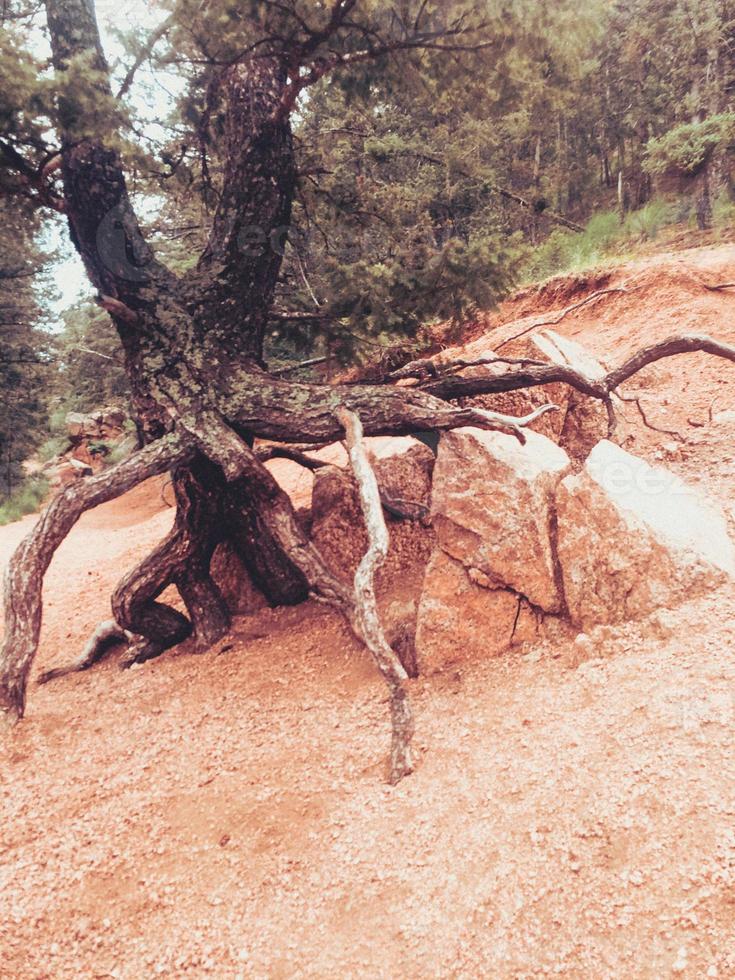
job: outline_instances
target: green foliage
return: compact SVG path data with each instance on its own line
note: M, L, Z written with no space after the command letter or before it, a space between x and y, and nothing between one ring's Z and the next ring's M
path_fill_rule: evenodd
M647 172L653 174L662 174L672 170L691 175L697 173L717 148L730 145L735 137L735 115L730 112L709 117L703 121L678 125L660 137L649 140L644 161L644 167Z
M676 222L681 207L676 204L661 198L654 198L640 209L627 215L624 225L624 233L629 239L651 240L655 239L662 228Z
M135 447L135 443L128 439L123 439L114 446L110 448L105 458L106 465L110 466L115 465L128 457Z
M26 208L38 191L7 162L19 152L37 175L59 144L60 123L76 135L103 135L126 156L131 190L149 220L149 235L162 259L182 278L192 270L207 239L223 178L227 139L217 80L223 68L264 45L314 41L313 64L354 53L359 46L399 40L418 23L427 32L460 22L482 46L475 51L412 50L350 63L307 91L293 116L298 183L275 309L303 315L290 321L274 316L270 325L268 357L280 363L323 351L344 361L373 361L378 353L420 344L424 325L445 319L460 324L480 308L492 307L519 281L604 262L695 213L690 200L659 201L654 178L669 172L694 175L715 151L726 181L735 119L735 0L592 0L588 3L530 0L359 0L344 27L323 41L318 40L332 5L308 1L165 0L169 29L148 53L146 31L136 26L119 35L129 53L112 70L118 83L135 59L143 58L134 86L122 104L110 98L96 58L77 58L56 74L44 63L35 9L10 0L0 18L0 189L23 211L24 231L4 204L0 234L0 288L21 313L0 329L0 350L24 350L45 365L0 366L4 390L14 392L0 419L0 438L15 440L7 468L11 484L20 477L20 459L36 448L46 412L50 412L51 450L63 440L65 414L128 401L120 347L106 314L86 303L69 310L53 345L41 329L43 299L28 279L2 286L4 262L32 266L39 221ZM733 205L725 192L714 205L714 223L721 228L733 223ZM587 226L581 235L559 228L549 216L555 210ZM615 206L619 173L628 213L621 225ZM164 112L157 94L167 87L178 93ZM502 190L528 201L525 208ZM56 366L47 367L52 346Z
M593 216L588 222L582 235L561 228L552 233L541 246L531 252L523 268L523 280L527 282L546 278L560 273L580 271L629 253L641 242L655 239L661 229L682 220L682 207L686 213L686 201L673 201L660 198L655 198L642 208L628 214L622 224L618 211L603 212Z
M41 475L30 476L7 496L0 505L0 525L14 522L28 514L36 512L40 508L48 494L49 488L48 481Z
M735 203L727 190L723 190L717 197L713 205L713 224L715 228L722 230L732 229L735 225Z
M43 279L40 274L45 258L35 243L37 224L33 213L19 202L0 199L0 389L4 393L0 405L0 500L11 494L22 478L22 464L42 438L47 408L48 378L51 370L49 337L40 327Z
M86 413L111 404L127 407L129 399L129 383L124 368L120 342L108 315L90 302L84 300L67 310L63 317L63 329L56 339L57 365L53 389L50 393L52 408L50 424L52 431L64 432L66 414L72 411Z
M555 230L540 247L533 251L524 269L523 280L544 279L559 272L576 271L593 266L601 261L614 250L624 237L624 230L621 226L618 212L604 212L592 217L581 234L562 229Z
M69 441L64 433L53 427L53 422L51 422L49 427L53 434L42 441L36 450L36 457L43 463L47 462L64 453L69 447Z

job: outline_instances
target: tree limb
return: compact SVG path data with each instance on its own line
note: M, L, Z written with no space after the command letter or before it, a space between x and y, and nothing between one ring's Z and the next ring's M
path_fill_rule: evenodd
M132 634L122 629L115 620L105 620L97 626L78 659L70 664L61 667L49 669L38 676L37 684L43 685L53 680L72 673L81 672L89 669L100 661L114 645L122 643L130 643L134 638Z
M683 353L704 352L735 362L735 347L715 340L705 335L680 335L670 337L656 344L640 349L601 379L590 379L570 366L552 364L540 366L531 366L481 378L469 378L458 376L445 376L427 381L419 389L440 399L446 400L511 391L559 382L564 383L586 395L604 401L623 383L645 367L660 360Z
M123 98L130 88L134 80L136 73L143 64L151 55L156 45L165 35L172 25L175 19L174 14L170 14L151 34L144 45L139 52L130 68L126 74L115 96L119 99Z

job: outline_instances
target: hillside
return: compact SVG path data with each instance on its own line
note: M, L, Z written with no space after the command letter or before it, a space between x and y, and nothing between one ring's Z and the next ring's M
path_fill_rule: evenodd
M563 977L584 978L735 976L732 930L735 875L735 757L731 746L735 717L735 598L717 593L661 616L658 628L610 627L582 654L572 635L412 682L420 767L394 790L384 784L382 770L388 736L383 684L338 617L316 603L238 619L231 637L204 657L178 652L122 674L114 662L30 691L27 719L0 742L3 778L0 800L0 972L13 978L146 977ZM735 290L705 288L735 280L735 245L666 254L526 289L472 329L471 340L493 330L493 343L549 323L608 362L673 333L702 332L735 344ZM700 354L661 362L636 377L627 390L639 394L648 422L680 434L683 440L648 429L632 402L618 436L629 451L660 460L724 504L735 533L735 367ZM58 551L47 577L45 623L36 671L70 660L107 610L109 592L121 574L167 531L172 516L160 481L88 513ZM278 476L301 503L308 501L310 476L284 462ZM36 518L0 528L2 562ZM397 596L406 586L398 577L389 586Z

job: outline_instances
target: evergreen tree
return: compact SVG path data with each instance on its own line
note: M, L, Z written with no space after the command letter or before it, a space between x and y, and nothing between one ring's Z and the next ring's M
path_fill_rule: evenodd
M40 275L44 258L34 242L37 229L35 215L21 204L0 199L0 392L0 501L11 494L23 478L22 464L44 437L47 407L46 398L50 366L49 336L40 328L41 310L39 299Z

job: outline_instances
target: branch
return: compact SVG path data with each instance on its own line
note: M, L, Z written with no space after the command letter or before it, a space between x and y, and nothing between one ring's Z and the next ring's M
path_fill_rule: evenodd
M584 233L584 227L572 221L561 214L548 208L538 209L535 203L527 200L519 195L497 186L491 185L489 189L501 196L516 203L529 210L533 211L538 215L578 233Z
M274 369L270 373L275 376L282 376L308 367L315 366L328 362L332 359L330 355L323 355L321 356L312 358L295 364L280 368Z
M53 680L73 673L85 671L98 663L113 646L120 643L129 643L134 639L133 635L119 626L115 620L106 620L99 624L85 646L80 656L77 660L66 666L50 669L42 673L37 680L38 685L43 685Z
M265 463L274 459L285 459L294 462L303 467L313 472L330 464L311 456L291 447L285 446L269 446L257 450L256 455L261 462Z
M412 37L383 42L362 50L334 54L319 59L309 68L302 72L301 67L298 68L294 78L286 85L279 105L274 116L274 122L282 122L290 115L301 92L319 81L339 68L377 59L386 55L407 50L430 50L452 52L478 51L492 46L497 42L491 41L465 44L450 42L442 43L443 39L475 33L479 28L472 30L461 27L455 27L444 31L419 33Z
M189 442L173 433L144 448L108 471L70 486L51 501L33 529L14 552L6 571L4 605L5 631L3 644L0 650L0 718L4 712L10 720L18 720L24 715L27 679L38 646L42 617L42 589L43 577L56 550L82 514L87 510L124 493L147 478L193 458L193 451Z
M389 691L392 723L392 742L390 766L390 781L393 786L414 770L410 744L414 728L413 717L405 686L408 675L387 641L380 621L375 592L375 574L388 556L389 536L383 513L377 480L364 447L362 425L356 413L343 409L338 412L338 418L344 427L350 460L357 483L370 546L356 570L354 581L355 602L352 617L353 628L365 643L384 679Z
M175 19L174 14L170 14L149 37L146 43L141 49L127 73L116 95L116 99L122 99L130 88L137 72L142 65L151 55L156 45L165 35L172 25Z
M468 368L493 364L504 364L522 366L543 366L546 362L529 358L521 358L505 357L494 355L486 355L475 359L456 359L444 364L432 358L421 359L410 362L387 376L387 380L392 381L414 379L421 381L430 378L442 377L446 374L453 374Z
M618 393L617 396L622 402L635 404L642 421L645 426L652 431L662 434L669 435L675 438L680 442L685 442L684 438L681 433L675 430L670 430L659 427L650 422L644 409L640 398L636 396L625 396Z
M458 376L442 376L421 385L420 390L446 401L462 398L517 390L559 382L564 383L586 395L607 402L611 394L622 384L645 367L660 360L683 353L704 352L735 362L735 347L716 341L705 335L682 335L672 337L653 345L641 349L601 379L591 379L569 366L552 364L540 366L531 365L520 369L482 378L469 378ZM445 365L444 370L452 366Z
M221 416L247 430L256 437L280 443L312 442L317 443L338 441L342 436L342 428L337 419L338 409L344 408L359 415L367 435L409 435L417 431L443 431L466 425L506 432L525 442L523 429L545 412L555 410L557 406L547 405L528 416L520 418L469 406L460 408L445 403L456 395L434 397L431 390L370 384L329 385L287 381L262 372L256 373L234 368L231 375L223 374L220 385L211 392ZM476 383L475 379L452 378L433 383L442 386ZM560 370L554 366L533 369L539 371ZM569 369L573 379L578 376Z
M630 357L619 367L609 373L603 381L609 391L614 391L618 386L648 365L662 359L684 353L704 352L735 362L735 347L716 341L708 336L692 334L688 335L673 336L656 344L641 349Z
M23 188L27 188L24 194L37 204L48 207L60 213L65 213L65 203L56 193L51 184L47 179L49 171L44 167L39 170L23 157L13 145L4 140L0 140L0 160L10 169L18 174L20 183Z

